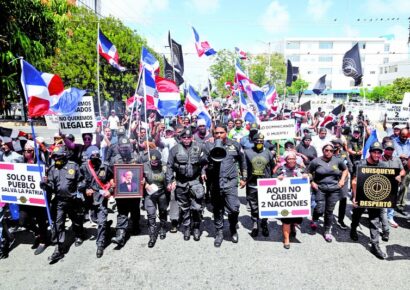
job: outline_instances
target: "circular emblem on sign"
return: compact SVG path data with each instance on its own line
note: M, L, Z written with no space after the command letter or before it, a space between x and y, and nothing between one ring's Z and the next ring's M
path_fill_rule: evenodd
M382 175L373 175L366 179L364 183L364 193L366 197L373 201L379 201L383 200L388 197L391 191L391 184L388 178Z
M73 175L75 172L75 170L73 169L69 169L68 172L68 174Z
M287 216L289 215L289 211L285 209L281 211L281 215L286 217Z
M27 202L27 198L26 198L23 196L22 195L19 199L22 204L23 202L23 204Z

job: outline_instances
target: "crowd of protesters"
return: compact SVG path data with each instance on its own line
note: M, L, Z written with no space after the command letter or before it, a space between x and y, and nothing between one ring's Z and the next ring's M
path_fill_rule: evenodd
M83 223L87 221L97 224L97 258L101 257L107 244L112 243L121 248L131 236L140 234L141 207L147 213L149 239L147 247L154 248L158 235L162 241L168 233L182 232L184 240L189 240L192 234L194 241L199 241L202 233L202 219L207 203L212 205L216 231L214 246L219 248L224 240L223 229L224 212L228 216L231 241L236 243L240 240L237 233L239 209L238 189L246 187L247 207L253 222L250 235L255 238L261 230L263 236L269 237L269 221L265 219L259 220L256 179L276 177L282 179L297 176L311 179L312 214L309 224L311 232L320 232L329 244L333 239L331 228L334 223L343 230L349 229L346 218L352 216L350 236L353 241L358 241L357 227L364 209L356 207L355 195L356 185L356 166L363 165L399 168L400 172L396 178L399 183L396 208L379 210L369 209L371 252L380 259L387 257L379 247L379 229L385 242L389 240L390 228L398 228L395 216L407 219L406 204L410 178L410 137L408 124L392 124L391 128L384 123L385 137L371 144L369 153L363 151L365 142L374 128L362 111L356 116L349 112L341 114L330 126L322 127L326 113L319 108L317 112L262 114L259 121L295 119L296 138L271 142L259 132L258 124L243 121L238 111L227 106L213 115L212 125L208 127L205 120L190 115L163 119L159 119L154 111L149 112L146 122L131 119L127 112L120 121L114 110L97 132L82 134L80 141L70 134L55 133L53 144L45 144L43 136L26 135L19 148L13 148L13 143L2 138L0 161L11 163L36 163L38 158L46 167L46 175L40 185L45 190L51 210L52 224L48 222L45 208L20 205L17 223L11 216L11 206L3 203L0 208L0 258L7 258L17 236L15 229L19 227L32 232L34 254L41 254L49 245L55 245L55 251L49 259L53 263L62 258L67 251L68 244L64 238L66 214L71 219L75 236L74 246L80 246L85 238ZM135 183L131 173L127 173L129 182L124 181L124 186L114 182L114 164L143 164L143 179L139 180L143 193L143 198L116 199L116 188L122 186L124 191L134 191ZM290 243L296 235L298 225L308 218L282 218L283 247L290 250ZM117 215L116 233L112 235L108 210L111 206ZM334 208L339 203L337 222L334 222ZM156 222L157 210L160 220L159 227ZM262 161L256 167L255 157ZM353 207L347 207L349 199ZM323 215L323 230L320 220ZM36 156L35 147L39 150Z

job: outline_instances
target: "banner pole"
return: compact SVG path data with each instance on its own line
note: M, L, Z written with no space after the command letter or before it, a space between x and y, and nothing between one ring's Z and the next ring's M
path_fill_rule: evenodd
M97 24L97 92L98 104L100 120L102 121L101 105L100 92L100 77L99 70L100 64L99 49L98 47L99 37L100 23L98 19Z

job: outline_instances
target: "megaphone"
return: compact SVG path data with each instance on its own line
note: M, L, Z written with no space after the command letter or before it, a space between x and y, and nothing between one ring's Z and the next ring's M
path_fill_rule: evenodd
M216 139L215 142L214 148L210 151L210 155L211 159L215 162L221 162L227 155L227 153L224 147L223 148L222 140L220 139Z

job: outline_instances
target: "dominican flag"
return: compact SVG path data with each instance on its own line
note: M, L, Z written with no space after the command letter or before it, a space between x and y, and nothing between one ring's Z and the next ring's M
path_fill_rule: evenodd
M364 146L363 148L362 155L362 159L364 159L368 157L369 155L369 150L371 145L373 145L373 143L378 142L379 139L377 134L377 130L375 129L373 129L370 135L366 141Z
M250 93L248 93L248 98L255 104L258 111L264 111L267 109L266 102L266 98L265 94L261 88L256 85L252 83L249 83L248 86L249 90L250 88Z
M102 32L103 31L99 30L97 45L98 49L98 53L104 58L114 67L120 71L124 71L127 69L126 68L119 65L119 57L118 52L115 46Z
M235 83L240 83L240 85L242 81L245 80L249 82L251 82L248 76L247 75L243 70L238 60L236 60L235 67Z
M143 80L144 80L143 84L144 88L144 92L146 97L146 106L147 110L157 110L158 98L158 93L156 88L156 84L154 78L154 77L151 71L145 68L143 68L143 72L144 76Z
M255 115L248 109L248 105L245 97L243 93L240 93L240 97L241 113L242 118L246 121L250 123L256 123L257 121L257 119Z
M216 54L216 51L212 48L211 47L207 41L203 41L201 42L198 34L194 27L192 27L194 35L195 41L195 46L199 57L201 57L204 53L207 57L208 56L215 54Z
M158 74L159 72L160 65L158 60L144 47L142 47L142 51L141 62L142 66L151 71L154 73Z
M43 116L47 114L51 106L58 102L59 94L63 92L64 88L63 82L59 76L46 73L42 73L29 63L21 59L21 82L27 103L28 107L28 117L34 117Z
M239 58L244 60L247 59L247 55L246 52L245 52L239 48L237 47L235 47L235 51L237 54Z
M225 85L225 89L229 90L230 92L233 88L232 82L225 82L224 87Z
M189 86L185 101L185 110L192 115L193 114L197 115L198 119L203 119L207 122L207 127L211 127L212 119L207 110L202 100L198 94L193 88L192 86Z
M271 108L273 105L277 97L277 93L276 88L273 84L266 93L265 95L266 105L267 108Z
M168 116L174 116L180 114L180 110L181 101L179 89L175 82L158 76L157 75L155 80L158 93L158 102L157 106L160 114L165 117Z

